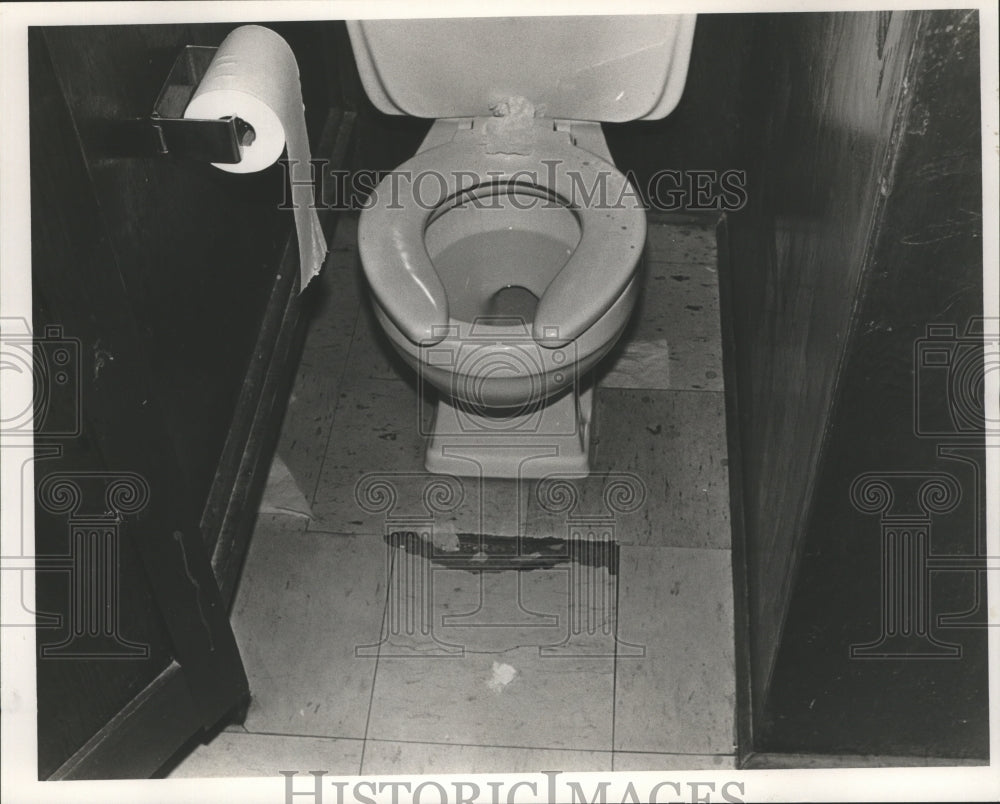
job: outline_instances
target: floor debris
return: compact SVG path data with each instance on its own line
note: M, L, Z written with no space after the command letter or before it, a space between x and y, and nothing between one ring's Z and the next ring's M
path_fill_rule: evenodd
M517 675L518 671L511 665L504 663L493 662L492 669L492 676L487 685L492 691L499 694L508 685L512 682Z
M280 456L275 455L271 466L259 509L260 513L280 514L309 519L313 518L310 506L304 494L296 482L289 469Z
M436 551L453 552L458 552L460 549L460 542L457 530L454 523L446 522L445 523L435 524L433 534L432 542Z

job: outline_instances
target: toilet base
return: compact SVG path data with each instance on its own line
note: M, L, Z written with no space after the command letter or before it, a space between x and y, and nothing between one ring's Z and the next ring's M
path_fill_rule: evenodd
M593 382L587 382L583 388L574 388L534 409L504 418L487 416L464 409L460 404L442 396L436 403L433 423L425 455L425 467L429 472L467 477L521 478L534 479L553 474L585 474L589 472L589 453L593 400Z

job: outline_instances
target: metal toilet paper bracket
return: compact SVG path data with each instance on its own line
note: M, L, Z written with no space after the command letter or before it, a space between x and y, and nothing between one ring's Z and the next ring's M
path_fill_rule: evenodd
M249 146L254 141L255 131L251 125L238 117L231 116L218 119L189 119L182 116L209 67L218 47L187 45L178 55L159 93L148 121L153 137L153 147L160 154L177 156L214 163L235 164L241 161L240 146Z

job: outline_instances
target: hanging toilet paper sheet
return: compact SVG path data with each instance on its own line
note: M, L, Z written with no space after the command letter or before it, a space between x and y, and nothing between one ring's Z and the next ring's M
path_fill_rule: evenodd
M300 255L301 289L321 270L327 246L314 204L309 145L297 62L290 47L280 35L263 26L249 25L234 29L222 43L184 113L185 118L212 119L233 116L239 117L253 127L255 136L249 144L240 146L241 162L234 164L213 163L218 169L235 173L249 173L261 171L275 163L287 146L292 203Z

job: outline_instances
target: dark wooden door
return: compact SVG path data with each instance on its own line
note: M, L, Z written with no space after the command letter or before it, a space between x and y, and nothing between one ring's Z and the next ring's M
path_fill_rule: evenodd
M215 726L248 701L248 683L227 616L301 342L308 293L299 297L291 212L278 209L285 185L280 164L257 175L235 176L181 158L140 156L123 151L119 124L147 115L175 56L185 44L217 45L235 24L33 28L29 33L33 323L37 388L35 458L38 751L40 778L137 778L153 775L190 736ZM346 33L331 24L273 26L291 43L300 64L311 141L335 167L345 156L352 115L340 107L331 37L346 43Z

